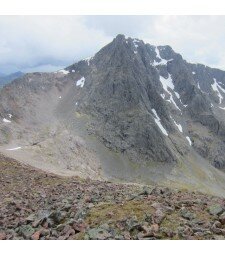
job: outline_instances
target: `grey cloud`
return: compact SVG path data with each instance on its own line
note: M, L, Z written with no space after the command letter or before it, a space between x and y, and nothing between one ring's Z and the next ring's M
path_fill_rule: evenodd
M225 25L225 16L0 16L0 72L9 72L18 70L27 71L51 71L55 70L79 60L93 55L102 47L113 39L118 33L122 33L128 36L137 37L151 44L160 45L168 44L176 51L182 54L184 58L192 62L199 62L208 65L225 69L225 53L224 49L225 33L223 32Z

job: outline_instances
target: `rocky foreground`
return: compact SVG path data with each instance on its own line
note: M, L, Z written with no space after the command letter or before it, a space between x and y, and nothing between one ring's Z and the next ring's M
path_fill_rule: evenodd
M0 156L0 240L5 239L61 240L70 239L74 240L81 239L177 239L225 239L225 199L192 192L173 190L167 188L119 184L86 179L61 177L40 171L1 155Z

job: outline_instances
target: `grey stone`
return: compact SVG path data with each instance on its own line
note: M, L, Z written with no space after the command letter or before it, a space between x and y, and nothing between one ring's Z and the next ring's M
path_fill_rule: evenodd
M20 227L19 228L19 232L17 232L25 238L25 239L29 239L34 233L36 231L30 226L32 225L24 225Z
M87 235L88 233L89 239L94 240L103 240L107 239L111 237L110 233L106 230L102 228L93 228L89 230L88 229Z
M213 215L217 215L221 214L224 210L222 206L219 204L215 204L211 205L208 209L209 213Z

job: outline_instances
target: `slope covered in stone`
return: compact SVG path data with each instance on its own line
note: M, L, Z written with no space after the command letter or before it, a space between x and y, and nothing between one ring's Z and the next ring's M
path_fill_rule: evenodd
M144 240L167 239L225 239L225 202L222 198L191 192L174 190L163 187L121 184L83 179L76 177L62 177L44 172L6 157L0 154L0 198L1 202L0 213L0 239L52 240L103 239L118 239L122 240L139 239Z

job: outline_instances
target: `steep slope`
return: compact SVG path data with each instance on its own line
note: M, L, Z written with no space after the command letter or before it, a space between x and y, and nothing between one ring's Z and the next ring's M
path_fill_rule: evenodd
M79 175L85 177L89 176L94 179L109 179L120 181L147 183L159 183L163 185L196 189L214 194L225 195L225 176L223 172L225 168L224 125L224 113L225 72L207 67L188 63L169 46L151 46L138 39L126 38L122 35L118 35L114 40L99 51L94 57L81 61L55 73L40 73L28 74L4 87L0 94L0 116L2 121L0 125L0 135L1 151L5 154L43 169L66 175Z

